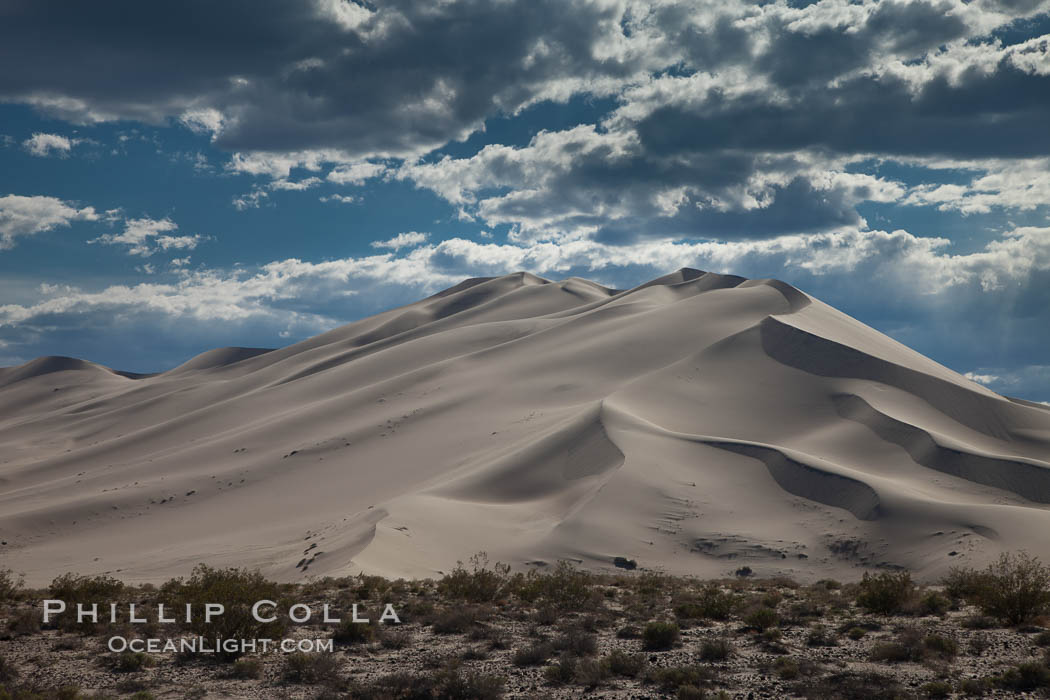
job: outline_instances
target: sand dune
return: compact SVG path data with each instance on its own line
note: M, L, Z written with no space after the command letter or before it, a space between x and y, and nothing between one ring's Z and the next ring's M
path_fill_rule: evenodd
M1050 560L1050 410L1039 404L1001 397L786 284L684 269L624 292L575 278L553 283L527 273L472 279L420 301L281 349L225 348L205 353L165 373L135 376L71 358L41 358L0 374L0 558L38 585L65 571L114 573L128 580L153 581L187 573L196 562L253 566L283 581L364 571L405 576L433 576L480 550L522 569L568 559L593 568L612 568L616 556L637 560L640 567L708 576L727 574L746 564L757 572L856 579L866 567L903 566L933 578L955 563L982 564L1006 549L1025 548Z

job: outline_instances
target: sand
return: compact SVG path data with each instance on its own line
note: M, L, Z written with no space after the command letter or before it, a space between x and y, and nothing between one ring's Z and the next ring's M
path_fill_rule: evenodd
M922 578L935 579L953 565L983 565L1003 551L1025 549L1050 561L1050 409L995 394L784 283L683 270L623 292L575 278L554 283L527 273L466 281L437 295L278 350L227 348L207 352L166 373L136 376L72 358L44 358L0 371L0 541L0 566L22 571L34 586L67 571L154 582L188 573L195 563L255 567L283 582L364 572L411 577L440 575L478 550L522 570L567 559L592 569L612 569L616 556L635 560L640 568L717 577L746 565L757 573L854 579L870 567L906 567Z

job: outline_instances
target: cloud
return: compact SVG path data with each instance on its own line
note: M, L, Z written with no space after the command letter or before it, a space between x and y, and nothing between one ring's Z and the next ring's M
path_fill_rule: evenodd
M100 218L92 207L77 208L74 204L52 197L44 196L31 196L7 195L0 198L0 250L13 248L18 238L52 230L58 227L68 226L75 221L96 221Z
M346 204L357 202L359 200L353 196L345 195L335 194L318 197L320 202L332 202Z
M735 151L690 155L658 155L647 152L635 133L628 130L602 131L590 124L563 131L538 133L525 148L489 144L472 157L404 164L395 175L432 191L471 216L477 215L489 226L508 224L514 227L512 238L517 241L570 239L588 237L620 242L641 238L757 238L796 232L826 230L862 223L854 207L862 201L892 202L905 194L902 184L869 174L845 172L849 159L830 159L818 153L752 153Z
M243 195L235 196L231 201L234 207L239 211L261 207L261 202L269 197L268 192L260 188L256 187L250 192Z
M55 154L63 157L69 154L73 146L80 141L56 134L36 132L28 139L23 142L23 147L34 156L45 157Z
M286 179L278 179L270 183L269 187L273 190L298 191L303 191L318 185L323 181L316 177L309 177L298 181L290 181Z
M1007 232L978 251L957 254L947 239L918 237L908 232L848 229L819 234L799 234L764 240L709 242L641 241L630 244L609 244L591 240L505 244L454 238L431 243L412 238L414 245L397 248L396 243L378 254L319 262L284 259L253 268L152 270L170 279L136 285L112 285L95 290L49 284L31 301L0 306L0 338L18 355L32 355L27 348L42 337L92 337L96 333L149 335L163 357L173 329L194 329L216 345L245 342L246 329L272 337L290 328L293 337L303 337L400 303L406 303L472 276L497 275L524 269L555 279L579 274L615 287L626 287L680 266L763 277L771 272L849 311L869 307L893 321L896 331L918 347L946 336L964 339L958 353L945 358L955 367L981 375L1010 376L1004 367L1038 365L1050 337L1047 297L1050 290L1050 228L1021 228ZM168 224L152 221L129 225L149 240L172 232ZM123 318L119 329L106 319Z
M403 232L390 239L382 241L373 241L370 245L374 248L383 248L397 250L422 244L427 240L429 234L418 232Z
M387 172L387 168L384 164L365 162L359 162L335 167L327 176L328 181L338 184L363 185L366 180L383 175Z
M88 242L110 245L127 245L127 253L134 256L147 257L161 251L178 250L193 250L205 238L199 234L188 236L180 236L168 235L178 229L177 224L167 218L158 220L146 218L126 219L123 232L116 234L105 234ZM152 266L147 266L150 272L154 271Z
M372 9L353 1L323 0L293 7L271 0L254 3L250 9L192 0L174 10L122 1L102 9L71 8L58 23L49 7L23 1L10 9L0 32L0 58L9 64L29 54L38 57L29 67L0 76L0 98L30 104L52 115L85 123L124 118L160 124L173 117L192 128L212 133L216 145L230 151L297 151L335 147L356 156L414 156L471 134L491 115L514 112L544 99L564 100L577 93L612 94L626 78L651 67L642 46L632 47L621 26L626 11L622 3L537 1L427 3L395 2ZM50 50L43 56L33 38L46 28ZM234 41L221 28L238 26L238 35Z
M1001 378L997 375L987 374L979 374L972 372L967 372L963 375L969 379L983 385L988 385L996 382Z

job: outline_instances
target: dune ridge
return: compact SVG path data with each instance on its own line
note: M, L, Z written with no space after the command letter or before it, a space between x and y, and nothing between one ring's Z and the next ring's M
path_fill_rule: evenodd
M612 568L617 557L633 559L643 568L707 576L724 575L745 564L759 573L855 578L871 567L908 567L924 578L938 576L953 564L981 565L1005 549L1024 548L1050 559L1050 546L1041 535L1050 521L1050 412L1042 405L1002 397L897 343L786 283L684 269L624 291L576 278L553 282L528 273L470 279L434 295L283 348L219 348L159 374L134 375L73 358L44 358L0 371L0 540L0 557L36 585L67 571L114 574L138 582L185 574L196 562L255 567L280 580L369 572L397 576L434 576L481 550L520 569L566 559L591 568Z

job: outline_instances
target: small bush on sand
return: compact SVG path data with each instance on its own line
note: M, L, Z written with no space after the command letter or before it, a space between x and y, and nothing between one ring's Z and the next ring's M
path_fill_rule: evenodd
M286 619L267 608L263 610L264 616L276 617L273 622L260 622L252 615L252 607L257 601L270 600L279 604L285 599L279 585L266 579L257 571L236 568L218 569L202 564L196 567L188 580L174 579L165 583L160 592L161 599L181 610L191 604L195 610L202 611L205 605L217 603L224 606L224 613L209 620L202 614L195 615L189 623L183 623L184 629L207 638L235 639L280 638L286 630ZM231 661L241 654L239 650L224 650L216 655L221 659Z
M918 609L919 614L929 616L936 616L941 617L945 615L951 606L950 600L945 596L935 591L928 591L922 597L919 602Z
M644 654L630 654L621 650L617 649L612 651L609 655L603 658L602 662L608 670L610 674L624 677L633 678L637 677L643 673L647 664Z
M297 652L288 655L285 659L283 674L285 680L292 683L332 683L339 679L338 671L339 667L338 659L333 655L325 653L309 653Z
M647 681L657 685L666 693L673 693L684 687L703 688L710 685L714 678L714 674L710 669L697 665L679 666L659 668L651 668L646 677Z
M923 641L923 645L926 652L947 658L954 658L958 652L958 643L952 638L941 635L932 634L925 637Z
M230 672L230 677L238 679L259 679L262 673L262 665L261 661L255 658L239 658L232 666Z
M357 700L375 700L441 698L472 700L498 700L503 697L506 681L503 677L479 672L462 672L458 667L441 667L432 673L395 672L366 683L358 683L351 686L348 696Z
M910 574L906 572L886 572L875 575L865 573L859 585L859 592L856 598L857 605L869 612L876 614L890 615L900 612L912 597L915 589Z
M0 683L4 683L15 680L19 675L18 669L4 655L0 654Z
M470 558L471 570L466 569L460 561L453 571L445 575L438 584L439 591L447 597L474 603L486 603L500 599L505 593L509 579L510 567L498 562L490 567L487 553L481 552Z
M511 585L521 600L525 602L538 605L543 602L557 610L580 612L599 609L603 606L604 596L597 585L593 574L575 569L570 563L561 560L551 571L532 570L525 576L518 576Z
M854 671L843 671L814 679L807 679L797 682L793 688L796 694L811 700L823 700L827 698L835 698L839 700L904 700L913 697L893 676L876 672Z
M675 606L675 615L682 620L697 619L727 620L739 606L739 597L732 593L724 591L716 585L708 585L703 588L696 595L681 601Z
M574 626L553 641L554 650L577 657L591 656L597 653L597 636Z
M565 685L571 683L574 679L576 675L577 663L576 659L566 656L562 656L554 663L543 668L543 675L546 681L553 685Z
M133 652L127 651L114 656L111 660L110 664L112 669L117 672L126 673L132 673L144 670L146 668L154 666L156 662L151 656L141 652Z
M106 576L87 577L71 573L67 573L53 580L49 588L50 598L65 601L67 611L51 619L59 628L68 631L78 631L85 634L94 633L107 627L109 623L106 604L120 602L125 590L124 584L114 578ZM83 604L87 610L92 605L98 604L99 615L97 624L86 620L82 623L77 622L77 604Z
M776 625L779 619L776 611L768 607L760 606L752 610L744 615L743 620L748 627L759 631L763 631Z
M951 684L945 681L934 681L923 684L920 689L924 697L931 698L947 698L951 696L952 690Z
M21 576L17 576L11 569L0 569L0 603L16 599L22 588L23 580Z
M985 695L990 689L991 685L987 679L981 678L969 678L962 680L959 684L959 691L963 696L970 697L980 697Z
M1050 669L1040 662L1030 661L1010 668L992 679L993 684L1001 688L1016 691L1028 691L1050 687Z
M1028 622L1038 615L1045 614L1050 608L1050 567L1045 566L1037 559L1023 552L1015 555L1005 553L985 570L984 585L979 587L972 601L987 615L994 617L1007 624L1016 625Z
M530 666L534 666L542 664L554 654L554 648L549 642L541 641L518 649L513 652L511 659L513 664L520 667Z
M817 624L812 627L808 633L806 639L807 646L814 647L832 647L838 644L837 636L833 630L822 624Z
M701 643L699 654L701 660L708 662L720 662L725 661L733 654L733 645L727 638L706 639Z
M371 642L377 637L377 625L369 623L355 622L351 619L347 618L342 620L332 633L332 639L335 644L341 646L351 646L359 644L366 644Z
M482 617L480 609L470 607L446 609L435 614L431 622L432 631L439 634L461 634L470 631Z
M671 649L680 637L680 633L677 623L669 622L654 621L647 624L643 631L642 636L643 646L646 650L655 651L663 651Z
M592 658L583 658L577 662L575 671L574 682L579 685L592 689L597 687L603 684L609 674L608 670L598 661Z

